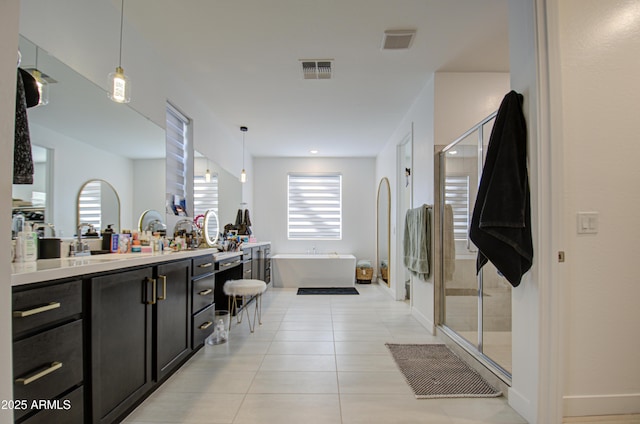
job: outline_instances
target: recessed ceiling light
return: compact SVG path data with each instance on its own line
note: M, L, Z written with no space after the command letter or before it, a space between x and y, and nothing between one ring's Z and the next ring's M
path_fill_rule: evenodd
M310 154L315 155L319 153L319 151L315 149L313 149L309 151Z

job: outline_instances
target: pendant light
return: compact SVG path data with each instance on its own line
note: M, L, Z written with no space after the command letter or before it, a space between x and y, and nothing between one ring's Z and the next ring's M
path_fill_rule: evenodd
M208 160L207 158L207 168L205 174L205 182L210 183L211 181L211 173L209 169L209 165Z
M119 63L114 72L113 72L108 75L109 93L109 98L113 101L119 103L129 103L131 98L130 99L131 84L129 78L124 74L124 70L121 66L122 52L123 26L124 4L124 0L122 0L121 5L120 39L119 54Z
M247 177L245 169L245 135L248 130L249 129L245 126L241 126L240 129L243 133L243 151L242 155L243 163L243 168L241 172L240 179L240 183L245 183L247 179Z
M35 68L31 72L36 81L38 89L39 97L38 106L48 105L49 100L49 86L48 82L44 78L40 70L38 70L38 53L39 49L36 44L35 61Z

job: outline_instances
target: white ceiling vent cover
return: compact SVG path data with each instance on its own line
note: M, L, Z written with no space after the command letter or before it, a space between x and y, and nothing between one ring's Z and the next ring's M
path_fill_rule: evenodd
M306 79L331 79L332 75L332 59L327 59L323 60L300 60L302 66L303 78Z
M382 50L393 50L408 49L411 45L413 41L416 31L414 30L385 30L384 35L382 46Z

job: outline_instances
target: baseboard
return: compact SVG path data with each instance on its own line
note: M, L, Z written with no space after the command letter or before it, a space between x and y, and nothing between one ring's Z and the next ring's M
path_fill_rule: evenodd
M576 416L610 415L623 414L636 414L640 413L640 393L632 393L631 394L591 395L564 396L563 401L564 404L563 415L567 417Z
M411 315L430 332L431 335L435 335L435 325L433 321L424 315L418 310L415 308L411 308Z
M532 423L536 422L536 411L532 409L532 405L528 398L524 397L520 392L512 387L508 388L508 401L509 405L525 419L529 422Z

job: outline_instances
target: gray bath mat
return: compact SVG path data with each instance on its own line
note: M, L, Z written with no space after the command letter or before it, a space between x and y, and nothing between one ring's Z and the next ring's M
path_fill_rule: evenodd
M297 294L300 295L358 295L359 293L356 288L352 287L319 287L315 288L298 288Z
M446 346L442 344L386 344L409 385L415 393L416 398L478 397L497 397L502 395L501 391L497 390L490 385L474 370L458 357Z

